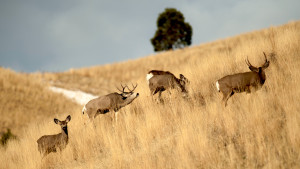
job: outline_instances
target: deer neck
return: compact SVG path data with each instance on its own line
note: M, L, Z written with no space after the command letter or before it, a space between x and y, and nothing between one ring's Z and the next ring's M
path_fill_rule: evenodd
M125 99L123 103L120 105L124 106L129 104L135 99L133 98L129 98Z
M259 72L260 80L261 84L264 84L265 80L266 80L266 76L264 71L260 69Z
M68 131L67 127L63 127L62 130L62 135L66 136L67 138L68 136Z
M131 96L129 97L124 100L123 99L121 103L119 103L119 107L123 107L131 103L135 98L134 96Z

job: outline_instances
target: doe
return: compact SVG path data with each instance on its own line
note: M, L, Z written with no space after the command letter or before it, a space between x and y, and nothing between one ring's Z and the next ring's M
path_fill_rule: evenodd
M59 119L54 118L54 122L60 126L62 130L62 132L58 134L52 135L45 135L41 137L37 140L38 145L38 149L40 153L44 155L44 156L52 152L56 152L58 148L59 149L61 150L65 148L68 143L68 130L67 125L70 120L71 120L71 116L69 114L66 119L63 121L57 120Z

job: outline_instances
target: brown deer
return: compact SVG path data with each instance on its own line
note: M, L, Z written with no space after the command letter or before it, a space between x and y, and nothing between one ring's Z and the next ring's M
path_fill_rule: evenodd
M180 79L176 78L175 75L174 75L168 71L154 70L150 70L146 76L146 77L149 87L151 94L154 95L158 92L159 94L158 98L161 100L161 93L166 90L169 89L174 89L174 88L178 89L182 92L184 97L186 97L188 96L188 92L186 88L186 84L189 83L188 79L181 74L180 75Z
M223 96L222 103L223 101L226 108L228 99L235 93L239 93L243 92L250 93L257 90L261 88L265 82L266 78L265 71L264 71L269 65L269 61L268 61L265 53L263 52L265 58L265 62L262 66L257 68L257 67L252 66L247 57L246 63L251 71L249 72L235 74L226 76L218 80L216 83L217 90L223 94Z
M117 88L121 93L114 92L107 95L101 96L95 99L90 100L83 108L82 113L87 113L90 119L92 120L97 116L100 114L106 114L106 113L114 111L115 113L115 119L117 122L117 114L119 109L129 104L139 96L139 93L133 93L137 86L138 85L134 86L132 84L133 88L131 91L127 85L123 86L121 84L122 90L121 92L121 90ZM129 92L125 92L125 91L126 86L128 88Z
M45 135L41 137L37 140L38 145L38 149L40 153L44 156L52 152L56 152L58 148L59 149L61 150L65 148L68 143L68 130L67 125L70 120L71 120L71 117L72 116L68 115L65 121L61 121L55 118L54 117L54 122L59 125L61 126L62 132L58 134L52 135Z

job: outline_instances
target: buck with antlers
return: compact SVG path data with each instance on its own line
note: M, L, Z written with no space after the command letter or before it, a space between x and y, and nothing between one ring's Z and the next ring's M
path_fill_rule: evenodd
M37 140L38 145L38 149L40 153L44 156L52 152L56 152L58 148L59 149L61 150L65 148L68 143L68 130L67 125L70 120L71 120L71 116L69 114L66 119L67 120L61 121L55 118L54 121L57 124L61 126L62 132L58 134L54 135L45 135L41 137Z
M268 61L265 53L263 52L265 58L265 62L262 66L257 68L257 67L252 66L247 57L246 63L251 71L249 72L235 74L226 76L218 80L216 83L217 90L223 94L223 97L222 102L223 102L225 107L226 107L228 99L235 93L239 93L243 92L250 93L257 90L261 88L265 82L266 78L265 71L264 71L269 65L269 61Z
M175 75L168 71L154 70L150 70L146 76L146 77L149 87L151 94L154 95L157 93L159 93L159 97L158 95L159 100L161 100L161 93L166 90L170 89L174 89L174 88L178 89L182 92L184 97L186 97L188 96L188 92L186 88L186 84L189 83L188 79L181 74L180 75L180 79L176 78Z
M107 95L101 96L95 99L90 100L83 108L82 113L87 113L90 119L92 120L97 116L100 114L106 114L106 113L114 111L115 113L115 119L117 122L117 114L119 109L129 104L135 99L139 96L139 93L134 93L135 88L136 90L137 85L133 86L133 87L132 91L127 85L123 86L121 84L122 89L123 90L121 90L117 88L121 93L114 92ZM125 88L128 88L129 92L125 92Z

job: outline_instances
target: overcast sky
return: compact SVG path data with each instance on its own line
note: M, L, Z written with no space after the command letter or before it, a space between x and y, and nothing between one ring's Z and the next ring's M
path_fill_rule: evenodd
M64 71L70 69L117 62L146 56L154 53L150 40L156 31L156 20L159 14L166 8L175 8L182 12L186 20L193 27L192 45L197 45L246 32L283 24L293 21L300 20L300 0L185 0L73 0L0 0L0 66L24 72L47 71Z

